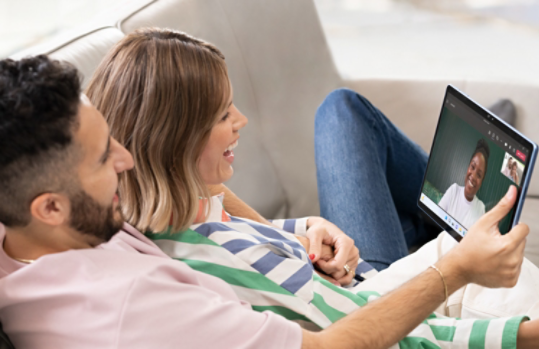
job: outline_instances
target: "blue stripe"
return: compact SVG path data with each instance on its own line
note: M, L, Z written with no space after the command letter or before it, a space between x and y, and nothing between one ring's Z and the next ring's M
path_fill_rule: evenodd
M216 231L236 231L224 224L215 222L210 222L212 223L204 223L195 229L196 232L206 237L207 237Z
M289 253L291 253L284 247L284 243L282 241L278 241L272 240L274 241L268 241L266 242L274 246L279 248L280 249Z
M370 264L364 261L360 261L356 269L356 274L358 275L369 272L370 271L374 269Z
M249 222L243 220L236 217L231 217L233 222L246 224L254 229L265 237L277 240L284 240L292 246L292 245L300 247L301 244L287 239L282 235L278 232L278 228L271 227L261 224Z
M303 256L301 252L294 248L293 247L293 252L295 256L299 258L301 260L303 260ZM309 261L310 263L310 260Z
M287 239L280 235L277 236L280 238L270 240L265 237L242 232L238 231L232 227L222 223L216 222L211 222L207 223L204 223L195 229L196 232L204 236L209 238L210 235L218 231L231 231L236 232L239 234L245 234L253 237L262 243L266 244L270 244L286 252L287 254L291 252L285 248L284 244L288 245L292 250L292 254L301 260L308 259L303 255L307 253L301 254L304 250L302 245L296 242ZM244 221L236 219L237 223L245 224L250 226L254 229L258 231L258 226L253 226ZM231 252L236 253L241 251L234 252L230 250Z
M223 247L228 250L234 254L236 254L246 249L255 245L257 245L255 243L247 240L239 239L235 239L237 240L232 240L225 243L221 245Z
M291 233L295 233L295 231L296 219L288 219L284 221L283 230L288 232Z
M312 275L313 271L312 267L308 264L306 264L284 282L280 286L295 294L299 289L312 279Z
M277 255L270 251L270 252L251 265L251 266L262 274L265 275L270 271L272 270L278 265L286 259L282 257Z
M289 255L290 251L284 247L285 244L291 247L293 255L302 261L312 264L310 260L307 256L306 252L303 247L299 248L294 248L296 247L288 245L288 240L282 241L269 240L263 237L258 236L254 235L250 235L263 244L272 245L283 251L283 254Z
M302 254L303 248L301 248L301 250L290 245L288 240L282 241L283 240L275 241L274 239L270 240L263 237L258 236L254 235L249 235L256 239L263 244L269 244L274 246L282 250L287 253L291 252L287 249L286 249L284 245L288 245L292 249L292 253L297 257L302 260L304 259L304 254Z

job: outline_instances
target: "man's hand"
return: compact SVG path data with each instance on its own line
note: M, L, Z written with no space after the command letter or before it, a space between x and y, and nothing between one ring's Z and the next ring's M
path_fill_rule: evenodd
M358 248L354 246L354 241L343 232L334 224L320 217L310 217L307 223L308 228L306 236L309 238L310 243L309 254L314 256L312 260L324 273L330 276L342 285L347 285L352 281L356 267L357 267L359 258L359 252ZM335 257L328 260L321 258L322 245L333 246ZM350 267L351 272L347 273L344 268L345 263Z
M502 287L512 287L517 284L524 256L524 250L529 229L526 224L519 224L505 235L501 235L498 226L499 222L504 218L514 205L517 192L515 187L511 186L506 194L499 203L474 224L458 246L448 253L446 261L452 263L466 283L475 283L489 288Z

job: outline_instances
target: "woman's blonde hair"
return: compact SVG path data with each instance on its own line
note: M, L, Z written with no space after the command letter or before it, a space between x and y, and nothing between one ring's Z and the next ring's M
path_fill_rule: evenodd
M212 45L180 32L166 29L144 28L126 36L111 50L98 67L87 89L88 98L104 116L110 126L111 134L134 155L134 169L121 174L119 187L123 213L127 221L141 231L163 232L171 224L173 231L184 231L194 220L199 210L199 196L209 197L208 190L197 168L197 163L218 115L226 110L231 91L224 56Z

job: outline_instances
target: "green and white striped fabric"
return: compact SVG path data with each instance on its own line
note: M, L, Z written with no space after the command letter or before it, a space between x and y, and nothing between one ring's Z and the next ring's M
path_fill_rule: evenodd
M195 270L218 277L231 285L239 298L251 304L255 311L271 311L304 325L314 324L321 328L327 327L341 318L380 296L374 292L355 292L335 286L314 274L311 285L313 296L311 302L307 302L302 298L292 293L259 272L235 254L224 248L212 239L212 235L206 237L189 228L189 231L174 234L169 231L163 233L147 234L163 251L173 258L183 261ZM516 348L516 338L520 322L527 317L502 318L489 320L453 319L433 314L393 348ZM225 232L230 235L231 230Z

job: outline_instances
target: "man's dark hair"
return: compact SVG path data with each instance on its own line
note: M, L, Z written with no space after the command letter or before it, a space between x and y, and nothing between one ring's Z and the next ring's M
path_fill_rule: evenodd
M485 171L483 177L484 178L486 177L488 166L488 161L490 153L490 149L488 144L484 139L480 139L477 143L475 150L472 155L470 159L470 163L475 155L478 153L482 154L485 160Z
M77 114L80 101L81 86L79 74L75 67L67 63L51 60L47 56L41 55L16 61L8 59L0 60L0 221L7 226L25 226L31 221L30 204L40 194L48 192L64 192L67 185L73 182L75 170L68 167L73 165L74 151L73 136L79 125Z

